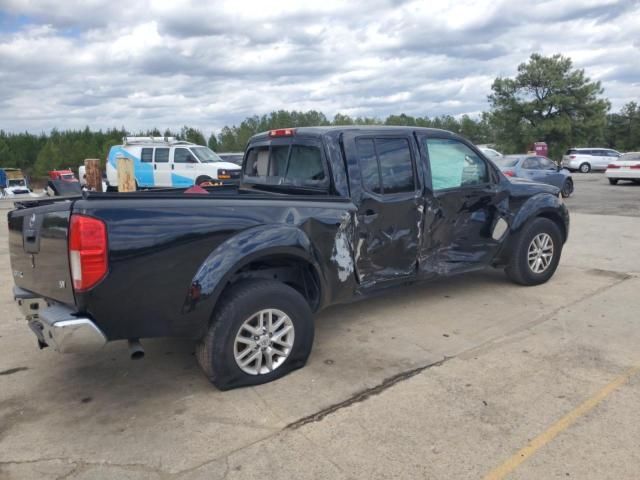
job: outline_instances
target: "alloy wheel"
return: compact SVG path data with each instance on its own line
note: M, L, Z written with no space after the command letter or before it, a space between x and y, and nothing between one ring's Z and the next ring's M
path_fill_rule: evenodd
M237 365L244 372L251 375L260 375L267 374L275 370L285 362L291 351L294 343L295 333L294 325L290 317L282 311L277 309L264 309L252 315L243 322L239 329L234 342L234 357Z
M529 246L528 251L528 264L531 270L532 271L537 274L543 273L550 266L554 253L554 248L553 241L550 235L546 233L540 233L534 237Z

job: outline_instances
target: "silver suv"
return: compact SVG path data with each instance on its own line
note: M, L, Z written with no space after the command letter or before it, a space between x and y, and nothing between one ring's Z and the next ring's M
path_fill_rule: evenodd
M618 158L621 154L615 150L604 148L569 148L566 152L562 159L562 166L571 171L578 170L583 173L587 173L593 170L606 170L608 164L612 161Z

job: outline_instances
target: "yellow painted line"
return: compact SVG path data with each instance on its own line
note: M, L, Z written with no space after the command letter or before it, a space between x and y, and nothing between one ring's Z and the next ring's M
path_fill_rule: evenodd
M538 450L550 442L562 432L568 428L580 418L594 408L613 392L624 384L634 375L640 372L640 364L630 369L626 372L615 379L577 407L559 420L545 431L539 435L503 463L484 476L482 480L500 480L504 478L512 472L521 464L534 454Z

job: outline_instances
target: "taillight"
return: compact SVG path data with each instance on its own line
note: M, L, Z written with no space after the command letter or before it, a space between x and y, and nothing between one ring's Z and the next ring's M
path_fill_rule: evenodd
M106 226L104 222L98 219L83 215L73 214L70 219L69 236L69 258L74 291L85 291L95 286L107 274L108 266L108 252Z
M509 177L515 177L515 172L510 170L507 170L503 171L504 175L508 176Z
M571 159L575 159L576 157L576 155L569 155L570 160Z
M636 164L634 165L633 165L629 168L634 169L640 169L640 164Z
M616 169L620 168L620 166L615 164L608 164L607 168L610 169Z
M269 132L269 136L272 137L279 137L292 136L296 133L294 128L286 128L284 129L280 129L270 130Z

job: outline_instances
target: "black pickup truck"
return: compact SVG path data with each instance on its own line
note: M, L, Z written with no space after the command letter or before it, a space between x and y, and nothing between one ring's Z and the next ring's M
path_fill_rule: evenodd
M41 346L51 346L62 352L98 348L108 341L127 339L140 354L139 338L182 335L197 341L196 356L208 378L221 389L268 382L304 365L311 351L314 332L313 313L329 305L363 298L396 286L491 267L504 268L509 278L523 286L544 283L553 275L568 235L569 217L557 187L508 179L467 140L447 131L404 127L308 127L275 130L252 137L245 153L240 187L118 193L85 193L81 196L22 201L8 214L11 263L16 286L13 292Z

